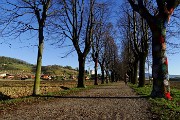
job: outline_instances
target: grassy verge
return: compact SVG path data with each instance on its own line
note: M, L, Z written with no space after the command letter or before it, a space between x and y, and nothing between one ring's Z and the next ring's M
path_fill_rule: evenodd
M157 114L155 115L159 116L159 119L164 120L180 120L180 90L178 89L172 89L171 91L171 95L173 98L174 99L170 101L163 98L157 98L153 99L149 97L149 99L148 99L150 102L152 106L151 105L151 109L152 113ZM152 90L152 86L151 85L147 85L144 87L139 87L136 85L129 84L129 86L135 90L139 95L144 96L150 96L151 90Z

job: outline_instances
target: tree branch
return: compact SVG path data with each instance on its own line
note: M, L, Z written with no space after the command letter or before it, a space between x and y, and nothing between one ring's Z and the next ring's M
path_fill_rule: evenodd
M136 4L132 1L134 0L128 0L130 4L133 9L134 10L140 14L145 20L146 18L146 20L150 25L152 23L152 19L153 17L149 12L145 6L143 4L142 0L138 0L138 4Z

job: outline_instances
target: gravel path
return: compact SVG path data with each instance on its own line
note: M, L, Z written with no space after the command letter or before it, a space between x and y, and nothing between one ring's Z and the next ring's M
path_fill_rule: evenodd
M49 101L44 101L30 105L27 105L21 106L12 111L5 111L5 112L1 114L0 120L33 120L31 119L38 120L93 120L150 120L152 119L152 115L149 110L149 105L146 99L138 96L134 93L132 89L131 89L122 82L118 82L108 86L102 86L89 90L70 95L63 97L59 97L52 99L47 100Z

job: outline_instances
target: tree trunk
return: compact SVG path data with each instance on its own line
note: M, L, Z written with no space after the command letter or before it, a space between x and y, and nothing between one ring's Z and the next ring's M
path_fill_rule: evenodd
M140 87L144 87L145 83L145 61L146 57L145 53L139 53L141 54L139 58L139 82L138 86Z
M170 96L170 88L168 76L168 63L166 55L166 42L165 44L166 29L161 28L157 27L159 28L157 30L153 30L152 35L152 46L153 64L152 72L153 80L153 89L151 93L151 96L154 97L161 97L165 98L165 94L168 93L169 93ZM165 24L161 25L164 26L164 25ZM160 24L159 26L161 26Z
M180 4L178 0L164 1L160 0L156 0L157 5L158 9L156 10L158 10L154 16L152 16L143 4L143 1L138 0L138 4L135 4L134 1L130 0L128 0L134 10L136 10L142 17L146 19L147 22L150 27L152 34L152 47L153 65L152 69L153 81L153 89L151 93L151 96L154 97L161 97L169 99L173 98L170 95L170 89L168 73L168 63L166 55L166 40L165 42L166 36L166 28L171 16L172 15L175 8L179 6L179 4Z
M133 75L131 83L133 84L137 84L138 78L137 74L138 76L138 60L135 60L133 64Z
M105 69L104 71L104 66L102 65L100 65L101 69L101 84L104 84L104 80L105 78L104 73Z
M105 70L106 74L106 82L108 85L109 80L107 80L111 77L109 77L109 73L108 70Z
M132 83L132 82L134 78L133 79L134 73L134 68L131 68L128 72L129 79L127 80Z
M101 84L104 84L104 77L105 79L104 74L104 70L101 70L102 75L101 78Z
M78 79L78 83L77 87L79 87L84 88L85 87L84 83L85 77L85 57L82 55L78 55L79 65L79 72Z
M115 76L114 71L111 71L111 82L114 82L115 80Z
M95 61L95 76L94 85L98 85L98 76L97 72L98 66L98 58L96 56Z
M43 47L44 43L42 42L44 42L43 29L43 28L39 30L39 41L38 52L37 61L36 72L34 84L33 91L33 96L39 95L40 93L40 81L41 71L42 61Z

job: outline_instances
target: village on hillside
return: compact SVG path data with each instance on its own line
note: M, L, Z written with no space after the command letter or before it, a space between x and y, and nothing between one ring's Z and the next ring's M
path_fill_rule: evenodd
M9 80L34 80L35 78L35 65L30 64L24 61L18 59L6 57L2 56L1 58L0 56L0 79ZM77 80L78 77L78 73L77 69L74 69L70 66L63 66L65 67L58 65L49 65L47 66L42 66L42 69L41 80ZM87 80L93 77L94 73L95 75L94 71L89 69L90 70L86 71L86 80Z

